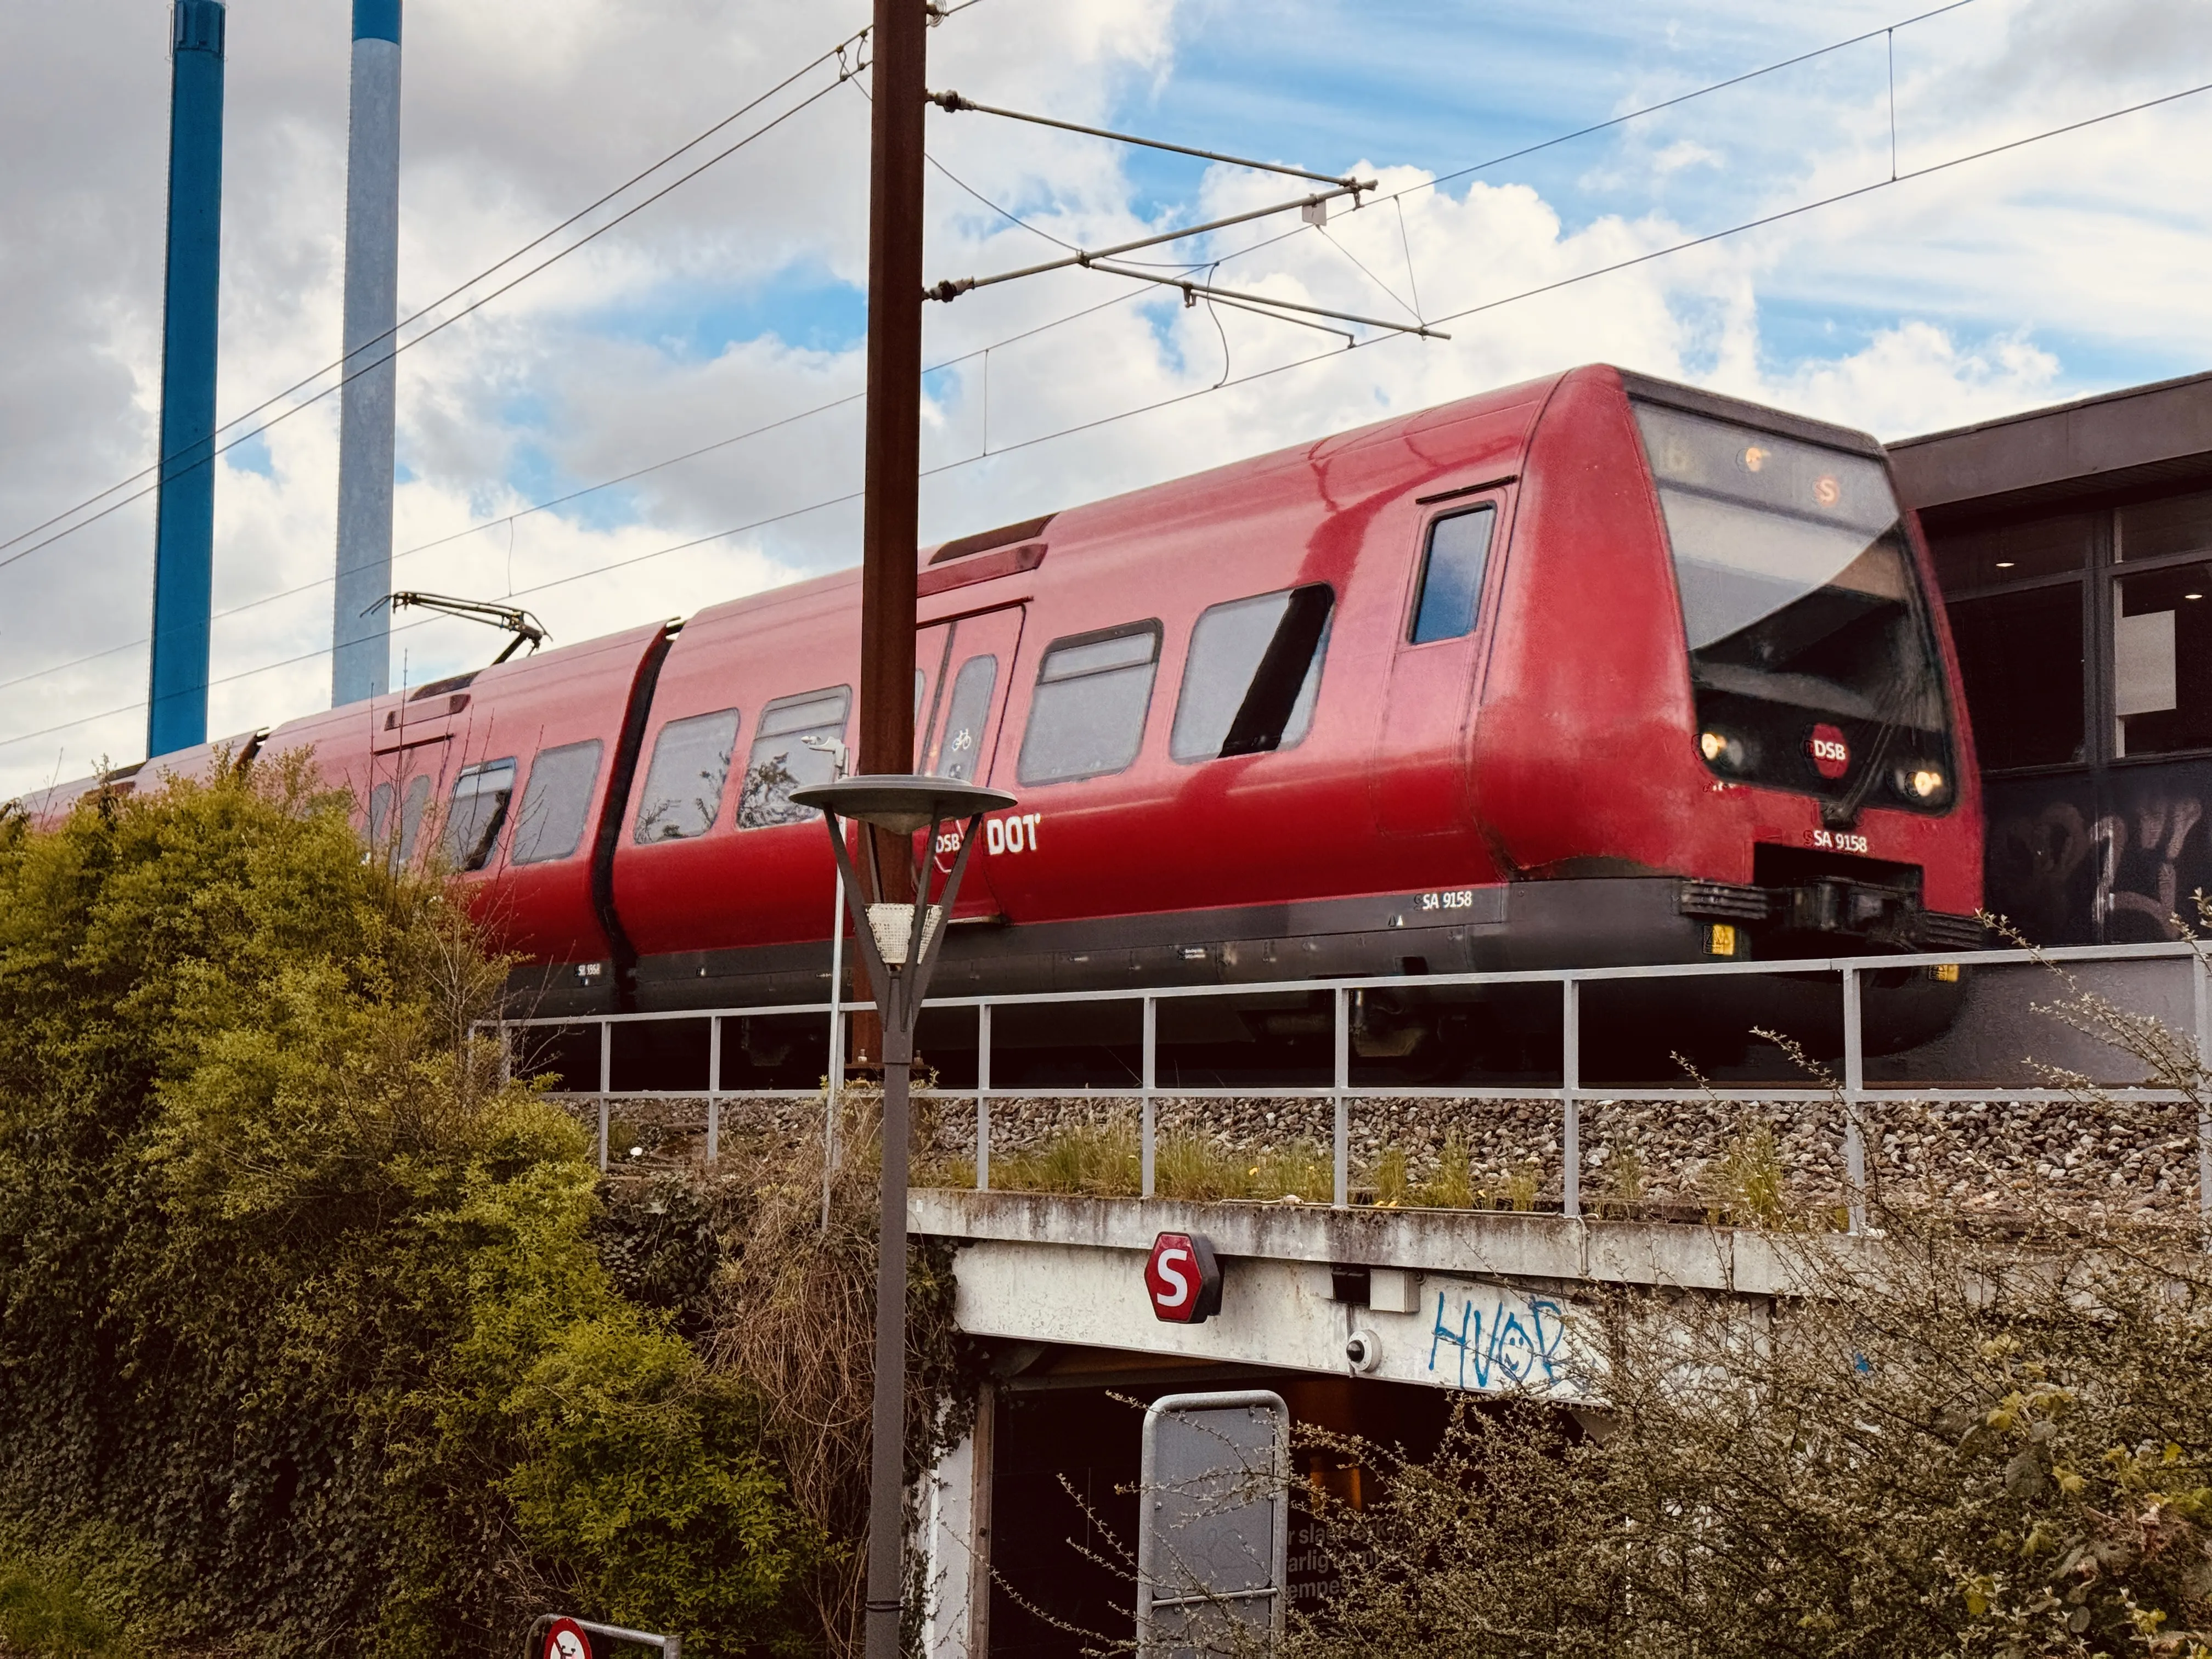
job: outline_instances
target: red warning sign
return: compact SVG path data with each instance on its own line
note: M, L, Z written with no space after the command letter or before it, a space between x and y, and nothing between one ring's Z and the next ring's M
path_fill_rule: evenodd
M543 1659L593 1659L593 1651L588 1635L574 1620L564 1617L555 1620L547 1632L543 1650Z
M1163 1232L1157 1237L1146 1267L1146 1285L1156 1317L1164 1322L1198 1324L1221 1310L1222 1273L1209 1240L1199 1233Z

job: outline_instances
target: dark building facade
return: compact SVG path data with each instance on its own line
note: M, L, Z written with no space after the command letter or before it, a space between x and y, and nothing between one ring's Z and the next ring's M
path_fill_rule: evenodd
M1923 515L1960 656L1988 801L1987 902L2042 944L2118 943L2172 939L2176 912L2195 921L2194 892L2212 892L2212 374L2152 385L1891 445L1900 495Z

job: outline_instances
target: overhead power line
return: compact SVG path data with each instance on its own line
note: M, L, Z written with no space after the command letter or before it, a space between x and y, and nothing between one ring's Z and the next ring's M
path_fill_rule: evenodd
M218 448L214 454L222 454L326 398L392 357L422 343L599 238L818 100L853 72L842 68L842 54L870 33L864 28L819 55L726 117L553 227L362 345L216 428L218 436L284 402L397 336L407 328L509 266L696 149L813 70L834 60L841 64L840 77L762 127L453 315L398 344L379 362L366 365ZM0 550L17 545L161 471L184 455L179 450L41 523L0 541ZM22 550L0 559L1 569L150 494L159 483L137 491Z
M1899 20L1889 25L1752 70L1598 123L1469 166L1376 198L1376 202L1399 203L1407 196L1533 153L1617 126L1973 4L1975 0L1950 0L1948 3ZM542 512L809 417L860 401L860 393L825 402L778 421L680 453L421 544L395 556L401 558ZM1085 307L927 368L924 374L936 373L1138 298L1145 290L1134 288L1112 299ZM933 168L981 204L1013 225L1074 252L1080 250L981 193L934 156L925 157ZM1176 264L1167 268L1189 272L1239 259L1302 234L1311 227L1304 226L1261 239L1212 259ZM1418 318L1420 309L1395 294L1341 244L1332 243L1385 293ZM264 603L325 584L311 583L252 602ZM962 3L938 9L941 16L963 11L978 0L963 0ZM863 82L856 77L848 82L864 100L869 95ZM0 690L21 682L0 682Z
M1402 191L1395 192L1379 199L1396 201L1406 195L1422 189L1433 188L1482 170L1585 137L1632 122L1707 95L1816 58L1884 35L1893 35L1896 30L1905 28L1973 3L1975 0L1951 0L1948 3L1897 21L1881 28L1866 31L1859 34L1727 78L1613 118L1575 130L1503 154L1437 177ZM781 82L703 132L672 152L584 208L544 234L485 270L431 304L396 325L393 332L416 320L507 265L571 226L645 179L712 137L775 94L782 90L811 70L833 58L838 59L842 69L843 63L843 53L866 37L869 31L864 28L818 56L788 76ZM100 492L72 507L44 521L0 542L0 550L3 550L57 524L77 513L98 503L116 490L126 488L131 483L143 478L157 470L157 466L144 469L105 490ZM252 409L226 422L217 428L218 433L225 431L274 405L286 398L312 384L323 374L342 367L345 359L341 359L337 362L329 366ZM994 210L1024 228L1029 229L1049 240L1059 242L1059 239L1019 218L995 203L991 202L946 169L933 157L930 163L961 188ZM968 9L970 5L976 3L976 0L962 0L962 3L947 6L934 6L931 9L933 18L938 21ZM1272 245L1283 238L1275 236L1253 245L1236 254L1224 257L1229 258L1241 257L1241 253L1249 253ZM1152 142L1134 139L1127 135L1107 133L1104 130L1072 129L1088 131L1095 131L1103 136L1134 142ZM131 501L142 499L145 492L142 491L130 498ZM387 335L379 337L378 341L370 343L371 347L391 337ZM12 559L0 561L0 568L13 562ZM1208 155L1205 152L1184 151L1190 154ZM118 507L130 504L126 501L116 504ZM1300 233L1294 231L1285 234L1296 234ZM1255 163L1242 163L1247 165L1261 165ZM852 83L858 87L859 83L856 80ZM1177 149L1182 147L1168 146ZM13 684L20 682L7 682L3 684ZM1070 246L1060 241L1061 246ZM100 517L107 516L104 512ZM87 520L88 524L95 520ZM1327 175L1313 175L1322 178ZM1194 265L1186 269L1196 269ZM1054 124L1066 125L1072 124Z
M1821 57L1886 34L1893 35L1894 32L1972 3L1975 0L1950 0L1950 3L1899 20L1880 29L1870 30L1820 47L1714 82L1684 94L1644 106L1599 123L1593 124L1516 150L1507 152L1477 163L1443 174L1403 191L1395 192L1378 199L1396 202L1401 200L1403 197L1423 189L1433 188L1441 185L1485 169L1516 159L1631 122L1709 94ZM635 184L692 149L765 100L787 87L812 69L835 58L839 61L842 69L843 65L843 53L866 35L869 31L864 28L795 70L784 80L700 135L642 171L574 215L568 220L496 264L471 280L403 321L398 326L403 327L422 317L494 272L499 270L565 228L574 223ZM1014 215L1002 206L991 201L947 169L933 157L929 157L930 164L963 191L995 212L1014 223L1062 246L1073 246L1060 239ZM107 490L100 492L76 507L0 543L0 549L3 549L57 523L87 507L95 504L116 489L126 487L130 483L145 477L155 469L143 470ZM226 430L265 409L272 406L287 396L312 384L322 374L331 371L326 368L292 387L228 422L218 428L218 432ZM1267 238L1211 263L1218 264L1229 259L1242 257L1271 246L1290 235L1300 234L1303 228L1299 230L1285 233L1281 235ZM977 0L963 0L963 3L945 7L933 7L933 16L940 21L945 17L965 10ZM850 82L866 96L865 89L856 78ZM1103 133L1103 130L1098 130L1102 135L1119 138L1126 137L1126 135ZM1179 268L1188 270L1199 268L1198 264L1188 264ZM667 465L689 457L678 457L667 463L658 463L654 465ZM142 499L146 492L142 491L130 500ZM3 568L13 560L0 560L0 568ZM0 682L0 686L20 683L20 681ZM603 483L588 489L598 489L609 487ZM504 519L488 521L493 524L507 521ZM331 368L342 367L343 359L339 363L331 365ZM558 501L541 505L558 505ZM128 501L116 506L129 505ZM614 480L611 483L618 483L625 480ZM124 649L129 647L119 647L115 649ZM1075 315L1088 314L1086 311ZM88 524L95 520L87 520ZM574 499L571 496L562 499ZM60 666L76 665L70 664ZM1418 307L1414 314L1419 315ZM107 516L103 513L100 517Z
M1842 202L1873 193L1891 184L1905 182L2196 95L2212 89L2211 82L2032 134L1881 180L1756 217L1727 228L1550 283L1522 290L1454 312L1436 320L1447 321L1498 308L1752 230ZM1333 349L1179 394L1006 446L982 455L970 457L931 470L930 477L1000 454L1010 453L1147 414L1219 391L1346 355ZM1553 140L1480 163L1376 198L1380 201L1392 201L1543 148L1625 122L1805 61L1889 32L1886 29L1873 31L1729 79ZM651 552L605 563L519 591L521 594L533 593L653 560L859 499L859 492L852 492L712 534L694 538ZM403 557L547 508L745 439L763 432L857 400L854 396L832 401L763 427L699 448L535 506L408 550L398 556ZM1016 334L988 346L933 367L933 373L1128 301L1144 290L1133 289L1129 292ZM134 712L145 705L139 702L0 740L0 747L6 747L99 720ZM52 674L146 642L143 639L0 684L0 690ZM319 649L228 675L213 684L228 684L325 654ZM227 616L326 584L327 579L263 598L221 614ZM1301 232L1295 231L1262 239L1210 263L1246 256ZM1972 0L1957 1L1889 26L1891 30L1973 3ZM404 632L425 624L410 623L393 631ZM978 198L1001 213L1006 211L979 195ZM1362 346L1378 343L1370 338L1357 343ZM1140 273L1123 272L1135 277Z
M734 445L862 401L863 394L858 392L838 398L690 450L409 547L394 554L395 563L504 526ZM994 342L925 368L925 374L938 374L1131 301L1146 290L1134 289L1043 323L1018 330ZM0 682L0 691L52 676L150 643L143 635L63 662L49 665ZM326 575L262 595L214 613L217 622L330 586L335 578Z
M1559 280L1449 313L1436 320L1450 321L1549 293L1828 207L1977 161L2212 91L2212 81L1959 155L1755 217L1717 231L1693 237Z
M1436 320L1447 321L1492 311L1888 188L2212 91L2212 82L2205 82L1974 151L1740 222L1735 225L1453 312ZM934 477L1000 456L1098 428L1322 362L1340 361L1349 351L1333 349L1073 425L929 469L924 477ZM518 589L511 597L526 597L667 556L861 498L857 489L713 534L706 535ZM1 749L143 708L142 700L0 740ZM327 654L319 648L222 677L210 684L228 684ZM1353 350L1400 337L1393 332L1356 343ZM394 633L425 625L412 623Z

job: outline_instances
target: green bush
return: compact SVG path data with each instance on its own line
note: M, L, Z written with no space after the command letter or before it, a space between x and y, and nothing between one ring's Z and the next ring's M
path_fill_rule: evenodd
M739 1384L709 1371L662 1312L624 1299L594 1248L595 1176L580 1131L501 1070L471 1025L492 1007L503 972L437 884L364 863L344 809L292 769L85 805L52 835L0 823L0 1541L23 1586L69 1584L136 1645L431 1655L507 1649L528 1616L555 1604L639 1626L672 1625L701 1655L788 1650L797 1626L793 1586L817 1545L760 1446L757 1406ZM58 1654L88 1638L17 1635L15 1644Z

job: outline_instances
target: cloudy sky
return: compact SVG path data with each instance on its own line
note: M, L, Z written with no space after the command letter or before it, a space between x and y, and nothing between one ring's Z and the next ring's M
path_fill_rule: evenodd
M1352 330L1360 343L1078 270L930 307L923 528L930 539L989 526L1578 362L1602 359L1845 421L1893 438L2212 365L2211 92L1951 167L1957 159L2212 81L2204 0L1972 0L1929 14L1875 0L1691 0L1627 7L1596 0L975 0L932 33L932 83L993 102L1381 182L1382 198L1313 228L1290 214L1144 257L1203 262L1217 283L1385 318L1448 318L1449 343ZM401 300L428 327L779 116L775 129L401 357L398 583L527 605L566 642L857 561L868 81L830 58L675 165L485 282L471 279L860 29L866 0L407 0ZM153 511L138 500L64 535L27 532L150 463L157 410L167 73L166 0L15 0L0 86L0 796L143 756ZM238 416L337 355L349 0L231 0L221 410ZM1293 182L969 115L931 114L930 276L978 275L1291 198ZM324 399L229 449L218 479L212 729L234 732L325 705L337 464L335 399ZM486 659L497 641L480 629L409 618L394 636L394 677L416 682ZM1559 144L1516 152L1802 54L1808 60ZM1776 214L1765 227L1660 252Z

